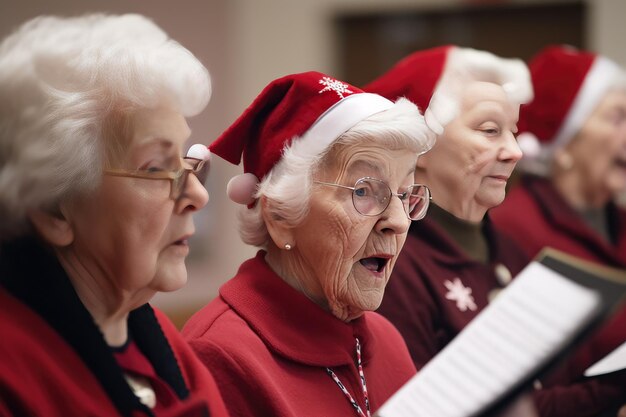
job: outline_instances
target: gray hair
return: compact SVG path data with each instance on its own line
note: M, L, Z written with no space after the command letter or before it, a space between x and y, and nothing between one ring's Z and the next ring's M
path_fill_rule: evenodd
M294 227L301 223L308 213L313 176L322 164L327 161L334 147L358 144L365 146L373 143L382 144L391 149L405 149L418 155L428 151L434 143L434 136L427 127L416 105L401 97L390 109L373 115L359 122L339 137L321 154L311 154L307 148L307 140L302 140L306 134L301 138L294 139L289 147L284 149L282 158L259 185L255 198L265 197L272 201L268 208L273 216L278 216ZM261 214L261 205L259 200L251 210L243 206L239 211L240 235L244 242L255 246L266 247L270 238Z
M134 109L167 106L186 116L197 114L207 105L210 94L210 82L207 70L190 52L172 39L151 21L140 15L115 15L93 14L80 17L67 18L44 16L26 22L0 44L0 234L3 238L24 232L27 211L34 209L54 209L60 202L95 189L101 181L102 167L106 163L111 133L119 129L119 116L129 115Z

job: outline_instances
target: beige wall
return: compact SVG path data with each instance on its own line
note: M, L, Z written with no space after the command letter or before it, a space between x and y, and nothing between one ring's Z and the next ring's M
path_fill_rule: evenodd
M207 66L212 74L214 90L212 101L206 111L191 121L195 141L209 143L233 120L269 81L284 74L312 69L333 73L335 69L333 58L335 53L331 23L333 15L339 11L365 11L429 7L450 7L463 2L458 0L208 0L184 1L154 0L147 2L76 0L24 0L18 1L0 0L0 36L4 36L16 25L28 18L42 13L75 14L93 11L120 12L139 12L152 18L172 36L196 54ZM210 183L211 201L203 213L197 216L198 232L189 261L190 281L186 288L176 293L158 296L155 302L169 311L180 308L195 309L215 296L216 287L231 276L241 262L256 251L241 244L236 232L235 205L228 201L223 191L227 180L240 170L214 158ZM590 11L587 34L591 48L612 57L622 64L626 64L626 50L623 46L626 30L623 19L626 14L626 3L622 0L588 0ZM517 0L512 3L538 3L538 0Z

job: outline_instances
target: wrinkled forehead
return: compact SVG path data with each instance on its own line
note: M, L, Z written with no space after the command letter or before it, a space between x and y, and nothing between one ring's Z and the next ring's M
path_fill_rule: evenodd
M190 135L191 131L183 115L173 110L166 108L157 108L155 109L139 109L132 113L129 121L131 146L141 146L149 142L169 142L174 146L182 147Z
M164 108L143 108L137 109L121 108L111 114L104 126L104 143L108 164L114 166L136 158L142 153L146 152L177 155L181 154L191 131L184 117L178 112Z
M343 144L339 143L332 147L323 160L323 169L327 169L333 171L356 177L371 176L382 179L388 178L398 169L403 172L410 173L414 172L417 159L417 154L405 148L394 147L387 143L369 139L357 143Z
M461 93L460 104L461 111L464 112L475 110L478 108L488 110L506 112L506 113L517 112L519 109L519 103L512 102L508 97L503 87L495 83L480 81L474 81L467 84Z

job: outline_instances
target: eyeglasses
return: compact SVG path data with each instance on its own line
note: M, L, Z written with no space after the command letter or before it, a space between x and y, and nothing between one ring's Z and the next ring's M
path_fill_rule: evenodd
M189 174L193 173L203 186L208 176L209 166L209 160L202 160L194 158L186 157L182 159L184 165L181 169L174 171L127 170L123 169L107 169L103 171L105 175L146 179L153 180L171 180L170 198L174 200L178 200L184 191Z
M418 184L414 184L410 186L402 193L394 193L386 183L378 179L367 177L356 180L354 187L345 186L340 184L315 181L314 182L321 185L332 186L352 190L352 201L355 208L360 214L367 216L375 216L379 215L385 211L389 205L392 196L397 196L402 202L408 218L413 221L420 220L425 216L431 199L430 190L426 185Z

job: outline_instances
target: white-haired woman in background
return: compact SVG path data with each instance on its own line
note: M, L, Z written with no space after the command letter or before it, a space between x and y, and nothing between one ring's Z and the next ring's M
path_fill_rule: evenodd
M523 173L518 186L514 187L506 201L492 213L497 226L519 244L529 256L535 256L544 246L550 246L587 260L613 267L626 269L626 209L619 205L619 196L626 192L626 71L607 57L565 45L553 45L543 49L529 62L536 99L521 108L519 125L520 133L519 139L525 154L519 165ZM626 308L622 308L606 326L577 352L568 372L568 378L580 380L585 369L626 341ZM626 370L601 379L606 382L604 389L588 390L563 403L572 404L562 412L566 416L591 415L595 409L578 405L581 400L587 404L602 403L607 407L612 403L603 393L611 393L626 403ZM621 413L626 414L626 406Z
M426 123L437 135L437 142L431 151L418 161L417 178L433 190L433 203L427 219L412 226L380 312L392 321L404 336L417 368L421 368L467 325L488 303L491 295L501 288L528 263L528 259L514 243L493 229L487 211L504 200L507 181L522 154L515 140L516 126L520 104L531 100L532 92L528 68L521 60L500 58L488 52L454 46L443 46L413 53L364 88L392 99L403 95L425 110ZM464 292L468 293L466 297L453 297Z
M41 17L26 22L0 44L0 330L0 416L85 416L217 416L227 414L213 378L199 362L166 317L147 303L157 291L172 291L184 285L187 275L184 262L190 236L195 232L191 214L206 205L209 197L202 184L208 166L206 146L198 146L184 159L183 148L191 132L185 118L204 110L210 95L209 75L202 63L150 21L139 15L89 15L75 18Z
M244 242L264 248L258 255L242 264L236 276L221 287L219 297L190 319L182 333L215 376L232 416L363 416L371 414L416 372L405 345L397 331L376 312L411 221L423 218L429 203L429 189L413 182L417 156L430 148L433 139L415 105L403 99L395 103L314 71L284 77L270 83L236 122L211 145L211 151L237 165L243 157L245 175L231 182L229 195L243 205L240 231Z
M516 142L517 126L520 104L527 103L534 97L529 69L521 60L502 58L487 52L452 46L415 52L365 88L393 99L399 95L415 101L425 111L426 123L438 134L436 144L431 151L418 161L417 178L433 190L433 203L427 219L411 226L405 247L397 263L380 310L403 334L418 370L452 340L527 263L530 258L515 241L502 233L490 221L490 212L505 200L506 184L523 153ZM584 417L596 415L619 401L621 389L611 381L591 380L582 382L557 375L544 381L544 388L533 394L539 414L543 417ZM430 74L430 82L422 82L425 74ZM519 240L526 239L520 232Z

